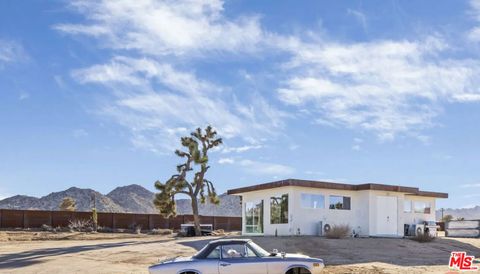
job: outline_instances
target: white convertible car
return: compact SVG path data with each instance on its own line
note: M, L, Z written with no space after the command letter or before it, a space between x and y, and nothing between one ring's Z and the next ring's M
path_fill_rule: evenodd
M316 274L321 272L324 266L323 260L309 257L304 255L279 253L276 251L269 253L249 239L222 239L210 242L194 256L185 258L181 257L166 260L150 267L149 272L154 274Z

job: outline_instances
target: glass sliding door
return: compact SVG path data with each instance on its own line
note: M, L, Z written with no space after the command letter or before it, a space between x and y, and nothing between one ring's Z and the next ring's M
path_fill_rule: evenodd
M261 201L254 201L246 202L245 205L245 229L246 233L263 233L263 200L259 200Z

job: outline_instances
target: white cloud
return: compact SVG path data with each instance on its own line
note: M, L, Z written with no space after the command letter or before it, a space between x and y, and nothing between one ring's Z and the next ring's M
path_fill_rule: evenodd
M232 158L220 158L218 161L219 164L232 164L236 161Z
M470 5L472 9L470 10L470 14L476 21L480 23L480 1L476 0L470 0ZM475 42L479 42L480 40L480 25L469 30L468 34L467 34L469 39Z
M18 95L18 99L21 101L26 100L29 98L30 98L30 94L26 92L21 92L19 96Z
M228 153L233 152L240 153L245 152L250 150L259 149L263 147L262 145L243 145L245 146L232 147L226 146L222 149L222 153Z
M101 47L112 48L117 55L109 63L99 64L73 72L74 78L83 83L98 83L111 87L115 98L102 111L130 129L135 137L134 143L157 151L156 142L171 147L167 138L175 137L168 130L177 127L190 128L209 123L213 124L227 138L239 137L245 140L253 140L277 134L284 126L285 112L279 110L261 96L239 102L236 92L198 78L196 72L182 70L186 62L193 68L197 59L208 60L243 58L261 52L258 56L281 56L288 60L280 65L281 71L275 75L280 84L277 90L278 98L289 107L291 117L295 117L294 111L306 113L314 123L372 132L381 140L391 140L400 135L412 136L423 141L429 139L420 132L435 125L435 120L446 103L480 102L480 63L476 60L449 58L449 45L437 34L410 40L376 40L362 43L338 42L310 31L305 35L287 36L264 30L258 16L240 16L233 18L225 16L222 0L186 1L75 1L71 7L86 17L86 24L60 24L53 27L60 31L74 35L86 35L97 39ZM346 11L358 19L366 29L366 15L356 10ZM252 81L251 74L245 74L246 81Z
M2 63L8 63L17 62L25 60L27 56L23 48L19 43L12 41L8 40L0 39L0 69L2 65Z
M283 176L292 175L296 170L292 167L280 164L266 162L256 161L245 159L240 159L236 160L232 158L220 158L218 161L219 164L235 164L241 168L247 173L258 175Z
M278 89L278 96L284 103L302 108L309 107L324 124L338 125L375 132L381 140L391 139L400 134L418 136L418 131L433 125L433 118L437 116L441 110L441 103L462 102L476 102L480 100L479 80L480 66L478 61L449 59L444 57L438 58L439 54L448 54L448 45L441 39L433 37L418 41L377 41L366 43L341 44L326 41L322 43L305 43L294 39L285 44L285 48L291 51L293 56L286 69L291 71L289 79Z
M72 133L75 138L81 138L86 137L88 136L88 132L86 130L82 129L77 129L73 130L73 133Z
M460 187L465 188L474 188L479 187L480 189L480 183L475 183L477 184L465 184L460 186Z
M347 14L351 15L351 16L355 17L356 20L358 20L362 27L364 31L367 31L367 19L364 13L360 11L352 9L347 9Z
M248 160L247 159L239 161L240 166L244 167L245 171L252 174L259 175L266 175L283 176L292 175L296 170L292 167L280 164L263 162Z
M117 122L131 130L133 138L132 142L137 147L158 152L177 146L179 137L185 135L193 128L210 124L218 129L220 136L227 138L241 137L246 140L259 139L266 135L271 135L279 128L283 127L283 113L273 108L261 97L257 97L255 101L245 105L235 100L234 95L228 92L224 92L222 87L197 78L193 73L176 70L171 64L160 63L152 59L139 59L123 57L115 57L108 63L77 70L73 72L73 77L82 83L95 83L104 85L112 89L113 98L103 107L102 114L114 118ZM233 150L239 152L257 148L257 145L234 148ZM182 131L174 130L181 127Z
M354 145L352 146L352 150L356 151L360 151L361 149L361 145L359 145L363 143L363 139L359 138L354 138Z
M57 30L74 35L82 34L102 39L104 45L115 49L134 50L142 53L160 56L173 54L177 56L190 55L201 55L206 52L225 51L234 53L255 51L258 43L262 42L262 31L259 24L258 17L241 17L231 20L223 17L223 1L219 0L189 1L156 1L152 0L100 1L81 1L74 1L71 7L84 15L89 21L85 24L61 24L54 26Z
M258 49L257 45L264 42L262 31L257 17L241 17L230 19L223 16L223 1L217 0L193 1L107 1L74 1L71 7L87 19L85 24L59 24L53 27L63 33L91 36L99 41L100 46L111 48L117 55L108 62L73 71L72 76L81 83L94 83L103 85L111 89L112 97L99 113L113 118L132 132L133 144L138 147L158 152L166 149L170 150L178 144L178 138L181 134L172 130L179 127L190 130L196 127L210 124L218 129L220 135L225 138L238 138L252 145L267 136L272 136L283 126L285 114L273 107L260 95L250 99L238 100L235 92L197 77L195 71L186 71L179 68L185 66L183 60L189 60L189 67L195 67L190 60L201 57L211 58L218 55L253 53ZM238 152L255 148L246 146L237 148Z

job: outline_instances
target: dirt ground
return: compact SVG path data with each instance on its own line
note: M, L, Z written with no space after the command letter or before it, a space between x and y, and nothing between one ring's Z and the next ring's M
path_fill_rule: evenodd
M175 256L190 256L209 241L219 237L185 238L175 238L171 236L137 235L131 234L105 234L61 233L51 237L47 235L36 234L41 232L15 232L16 234L0 231L0 273L147 273L147 267L163 259ZM256 237L252 239L269 251L275 248L288 252L297 252L324 259L326 266L324 273L446 273L450 251L465 251L469 254L480 258L480 239L439 238L429 243L418 243L408 239L367 238L331 239L303 236L305 237Z

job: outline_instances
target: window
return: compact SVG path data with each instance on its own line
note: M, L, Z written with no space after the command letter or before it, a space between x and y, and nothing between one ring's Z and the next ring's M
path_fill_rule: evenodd
M241 258L245 257L245 245L239 244L236 244L232 245L226 245L222 246L222 258Z
M220 257L220 249L221 248L217 247L215 249L211 251L211 253L207 256L206 257L206 258L211 259L219 259Z
M342 196L330 196L329 199L329 209L335 209L346 210L350 210L351 208L351 199L350 197Z
M302 208L315 208L313 209L320 208L325 208L325 200L324 195L316 194L310 194L302 193L301 196L301 204Z
M246 202L245 205L245 229L246 233L263 233L263 200L255 202Z
M412 211L412 202L409 200L404 200L404 212L407 213L411 213Z
M248 258L257 257L256 253L250 248L246 245L242 244L233 244L231 245L226 245L222 246L222 258L231 258L229 259L236 258Z
M271 223L272 224L284 224L288 223L288 194L286 194L276 197L271 197L270 205L271 205L270 209L271 219L270 217Z
M426 202L415 201L414 204L414 211L415 213L419 213L430 214L431 210L431 208L430 203Z

